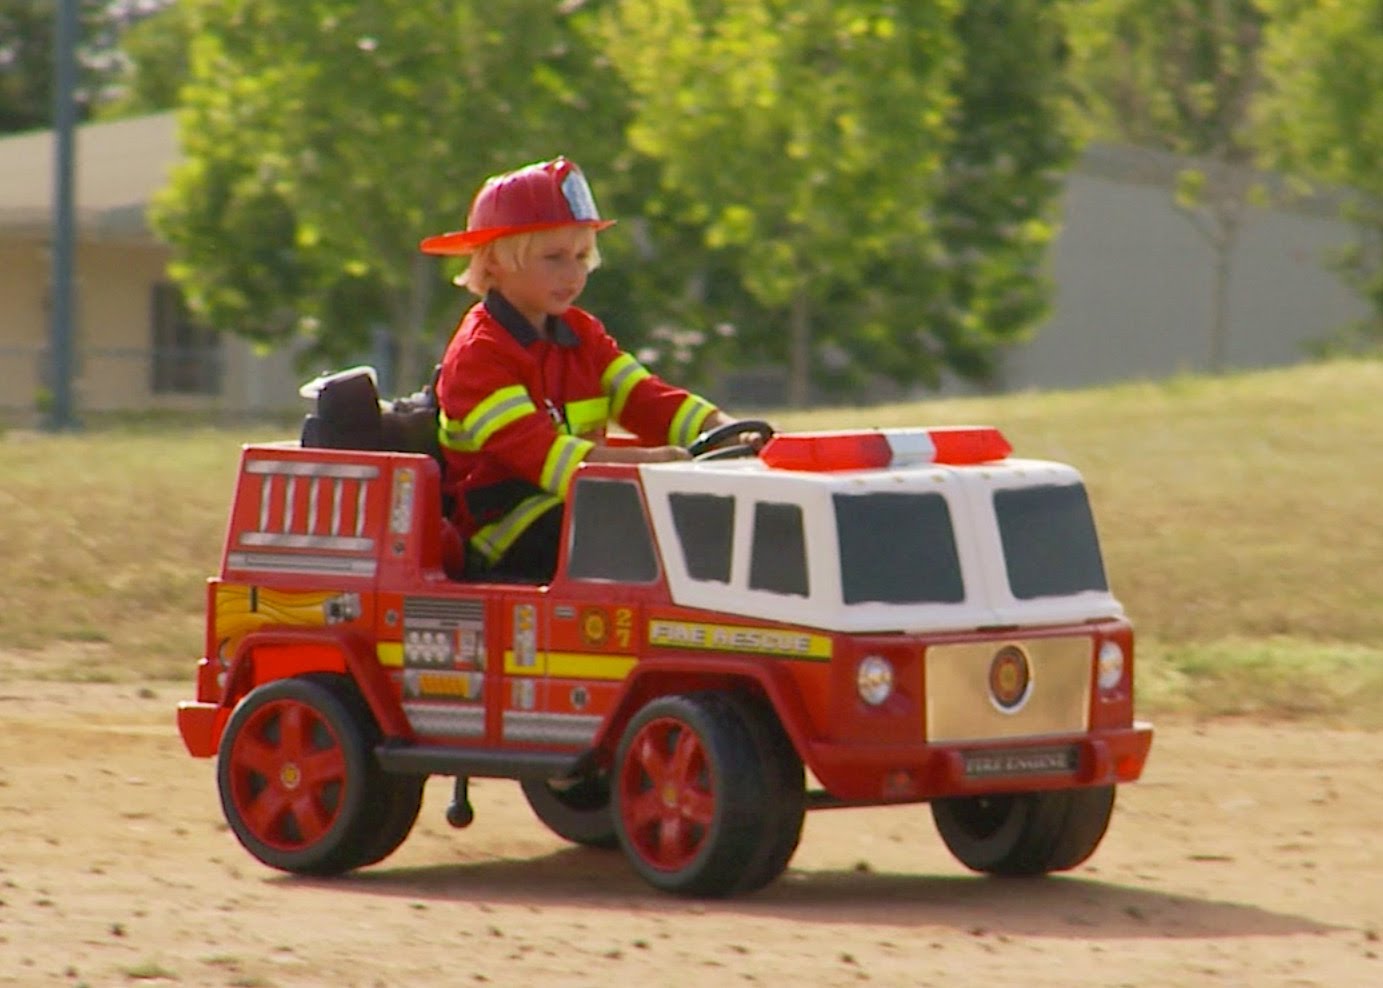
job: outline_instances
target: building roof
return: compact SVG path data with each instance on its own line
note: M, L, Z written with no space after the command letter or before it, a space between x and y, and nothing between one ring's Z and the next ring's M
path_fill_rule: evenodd
M152 241L145 210L154 194L167 184L170 170L179 158L176 117L172 112L77 127L74 145L74 208L78 239ZM0 137L0 237L47 239L51 234L55 176L55 136L51 129Z

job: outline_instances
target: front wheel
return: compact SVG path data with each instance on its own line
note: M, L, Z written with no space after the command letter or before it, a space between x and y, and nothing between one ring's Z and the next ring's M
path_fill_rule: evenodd
M975 871L1003 875L1030 875L1072 869L1093 854L1105 832L1113 810L1116 788L1110 786L1043 792L936 799L930 804L934 820L945 845L960 862Z
M643 707L624 731L614 765L614 815L619 841L632 865L647 882L660 890L688 895L721 896L733 893L767 836L764 832L765 773L753 738L735 707L714 693L660 696Z

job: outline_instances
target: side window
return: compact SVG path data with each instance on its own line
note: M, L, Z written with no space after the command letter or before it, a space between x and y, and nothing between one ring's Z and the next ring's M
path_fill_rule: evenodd
M657 580L658 568L652 538L637 485L631 482L596 479L579 479L571 501L572 519L567 571L570 578L641 583Z
M808 596L809 590L802 511L797 504L760 502L755 504L755 510L749 583L750 588L784 594Z
M689 574L695 580L729 583L731 573L735 502L733 497L694 493L674 493L669 496L669 503L679 541Z
M1008 579L1013 595L1020 600L1108 590L1094 521L1085 488L1081 484L1043 486L996 491L993 496L994 509L999 525Z
M949 508L945 498L939 493L878 492L863 494L833 494L840 554L843 598L846 604L869 602L900 603L958 603L964 600L964 586Z

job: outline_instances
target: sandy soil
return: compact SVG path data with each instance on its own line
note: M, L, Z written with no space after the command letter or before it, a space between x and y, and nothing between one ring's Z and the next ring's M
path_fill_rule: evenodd
M1122 790L1110 834L1089 864L1062 877L1005 882L971 875L949 858L924 807L821 811L809 815L802 845L783 879L757 895L733 901L693 902L656 893L638 881L618 853L572 848L540 827L511 781L480 781L472 788L478 821L466 832L446 827L449 780L432 780L418 827L400 851L380 865L342 881L303 880L265 869L240 848L222 821L210 762L187 757L172 725L172 709L184 690L32 682L8 677L0 685L0 985L392 986L501 985L831 985L1370 986L1383 984L1383 736L1237 723L1161 723L1145 780Z

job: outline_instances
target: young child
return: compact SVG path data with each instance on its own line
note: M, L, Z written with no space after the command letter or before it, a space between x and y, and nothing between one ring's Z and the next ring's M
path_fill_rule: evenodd
M685 448L701 433L731 420L707 400L663 382L621 349L596 317L573 305L599 260L595 234L614 223L600 218L587 183L577 165L560 157L489 178L472 202L465 230L428 237L420 246L428 254L473 256L457 282L482 297L462 318L442 360L436 391L441 409L439 434L447 464L444 488L454 502L453 519L467 547L467 575L491 578L547 581L555 570L563 504L581 462L657 462L689 458ZM605 445L606 427L613 421L635 435L642 445Z

